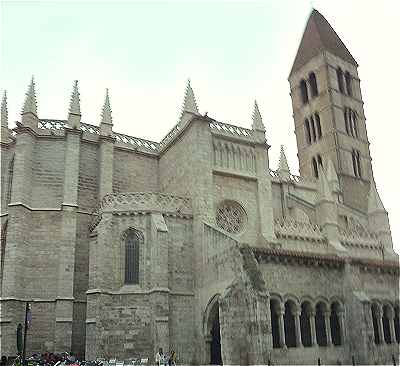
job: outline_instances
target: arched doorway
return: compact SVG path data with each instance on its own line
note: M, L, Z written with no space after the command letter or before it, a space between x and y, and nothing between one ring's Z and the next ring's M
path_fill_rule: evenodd
M205 335L208 346L207 345L209 354L208 362L213 365L222 365L221 342L220 324L219 313L219 295L215 295L210 301L206 307L205 316Z

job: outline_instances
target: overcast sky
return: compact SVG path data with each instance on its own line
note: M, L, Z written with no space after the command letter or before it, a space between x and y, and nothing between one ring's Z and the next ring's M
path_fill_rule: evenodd
M325 16L358 62L375 179L383 202L389 213L395 246L400 253L400 213L398 189L399 134L400 36L400 1L281 0L273 1L133 2L1 2L1 90L7 89L10 122L18 120L30 77L34 73L37 84L38 108L39 118L66 119L73 80L78 79L80 84L82 121L98 125L105 88L109 88L115 131L158 141L174 126L180 113L186 80L190 76L200 111L218 120L250 128L252 107L256 97L265 123L270 150L271 168L277 167L280 144L285 145L290 166L293 172L297 172L298 165L290 96L287 78L312 5Z

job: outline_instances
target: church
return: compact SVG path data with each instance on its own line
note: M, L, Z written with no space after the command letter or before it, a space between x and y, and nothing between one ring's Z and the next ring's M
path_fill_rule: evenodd
M32 326L28 329L27 352L71 352L88 360L102 357L123 360L140 357L153 359L159 347L176 351L180 364L398 364L400 335L399 314L399 259L393 248L389 219L374 181L357 62L328 22L317 10L312 10L308 20L289 76L300 176L292 173L282 147L277 171L270 169L268 136L259 107L255 102L249 128L231 125L199 113L194 90L188 81L180 120L161 141L157 142L118 133L118 124L113 122L109 95L107 90L99 124L82 122L78 82L74 82L67 120L38 117L34 79L29 85L20 120L13 129L9 128L6 93L1 104L1 160L0 355L16 355L16 327L23 322L26 301L32 305Z

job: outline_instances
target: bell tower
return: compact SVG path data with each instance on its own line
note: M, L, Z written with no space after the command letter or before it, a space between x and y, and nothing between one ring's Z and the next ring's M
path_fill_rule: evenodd
M319 177L320 166L326 167L332 163L337 173L342 197L345 204L363 211L367 211L367 198L372 178L372 167L359 79L357 70L358 64L339 37L327 21L315 8L309 16L289 77L297 143L300 172L301 176L310 176Z

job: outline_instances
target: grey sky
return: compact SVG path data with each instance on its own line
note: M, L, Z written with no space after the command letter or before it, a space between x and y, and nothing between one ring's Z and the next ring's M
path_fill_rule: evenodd
M9 118L11 122L18 120L30 76L34 73L37 83L38 109L40 118L66 118L73 79L79 79L83 121L98 125L105 87L109 88L115 131L159 141L173 126L179 117L186 79L191 78L200 111L222 121L250 127L253 102L257 99L266 126L268 142L272 145L270 157L272 167L276 167L280 144L284 144L292 171L296 172L298 167L291 104L287 79L311 6L308 0L282 0L278 1L168 2L19 2L1 2L1 89L7 89L9 97ZM314 0L311 4L326 17L358 62L375 178L383 203L389 212L395 246L400 253L400 208L397 192L399 174L397 165L399 132L398 89L400 74L397 70L400 56L400 1L346 1Z

